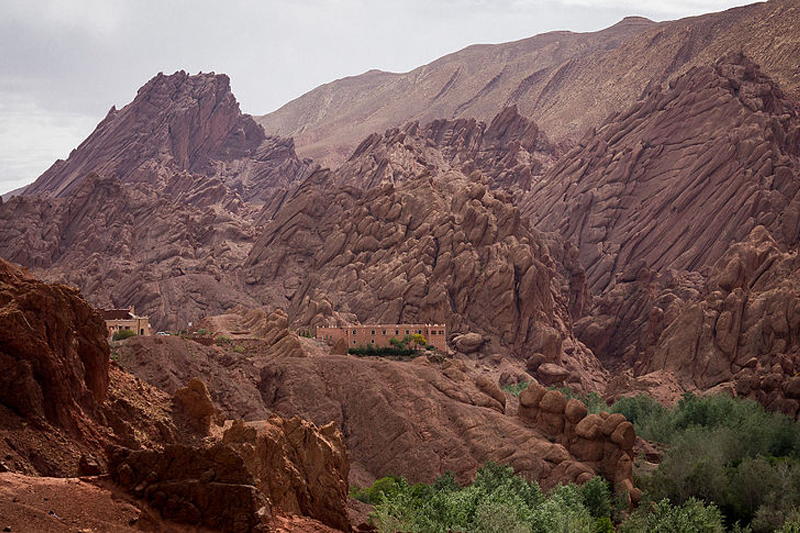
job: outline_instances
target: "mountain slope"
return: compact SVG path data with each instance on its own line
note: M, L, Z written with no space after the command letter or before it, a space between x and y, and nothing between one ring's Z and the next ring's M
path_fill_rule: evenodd
M588 135L533 187L522 203L522 210L542 229L556 231L579 247L581 263L586 267L590 286L597 294L614 285L617 274L641 262L663 273L668 268L695 271L715 263L733 242L744 240L754 225L764 224L785 242L795 244L800 236L800 184L796 178L800 165L800 114L795 104L754 63L740 54L731 54L709 67L697 67L675 81L667 91L656 91L626 111L610 118L596 133Z
M364 136L414 120L425 122L438 118L473 117L486 122L507 105L517 105L521 114L532 118L553 140L575 139L613 113L624 110L650 86L662 86L697 65L710 64L727 52L743 51L757 61L788 93L796 94L800 85L795 59L800 52L800 12L792 0L771 0L765 3L676 21L656 24L639 18L629 18L601 32L585 34L555 32L512 43L469 47L405 74L393 74L372 72L323 85L270 114L256 118L268 133L295 137L299 153L333 165L342 162Z
M645 19L633 17L600 32L581 34L563 31L549 33L510 43L495 45L474 45L404 74L397 74L375 71L329 83L313 90L272 113L255 119L271 134L294 137L302 154L324 163L336 165L348 157L358 142L371 133L383 131L413 120L425 123L441 118L474 118L488 122L505 106L519 103L524 114L530 114L525 93L543 89L562 67L577 57L590 55L600 50L613 49L654 23Z

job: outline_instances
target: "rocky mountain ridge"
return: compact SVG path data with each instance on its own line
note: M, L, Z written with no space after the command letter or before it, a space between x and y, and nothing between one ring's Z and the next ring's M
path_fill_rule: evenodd
M256 118L268 133L295 137L300 154L337 167L365 136L416 120L423 123L439 119L474 118L488 122L501 108L516 104L524 116L532 118L552 139L577 141L589 128L596 127L609 115L623 111L647 91L664 86L693 67L712 64L725 53L742 51L754 60L791 95L797 97L800 80L793 59L800 51L800 15L793 0L771 0L721 12L673 21L655 23L639 17L629 17L607 29L592 33L553 32L511 43L472 46L404 74L372 72L331 82L307 93L270 114Z

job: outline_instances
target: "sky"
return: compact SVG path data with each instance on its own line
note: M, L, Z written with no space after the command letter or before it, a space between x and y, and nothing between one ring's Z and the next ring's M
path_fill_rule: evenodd
M254 115L265 114L321 84L375 68L402 73L472 44L508 42L552 30L593 31L608 27L628 15L638 15L661 21L721 10L752 2L732 0L259 0L1 0L0 5L0 195L32 182L58 158L66 158L93 130L114 104L119 109L132 100L138 88L159 72L172 73L178 70L226 73L243 111Z

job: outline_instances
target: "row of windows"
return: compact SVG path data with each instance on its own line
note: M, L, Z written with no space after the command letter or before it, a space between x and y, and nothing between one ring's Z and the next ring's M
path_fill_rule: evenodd
M433 330L429 333L432 335L444 335L444 330ZM418 329L414 332L417 334L422 334L424 330ZM353 335L357 335L359 331L355 329L351 331ZM395 328L394 334L399 336L400 330ZM404 334L411 334L411 330L406 329ZM371 332L372 336L376 334L376 330L372 329ZM382 330L382 335L387 335L387 330Z

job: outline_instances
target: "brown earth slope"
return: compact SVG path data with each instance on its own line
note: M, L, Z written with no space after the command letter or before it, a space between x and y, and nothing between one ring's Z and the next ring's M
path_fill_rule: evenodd
M439 118L473 117L487 122L504 106L516 104L522 114L532 118L555 140L580 137L586 129L600 124L608 115L625 109L649 88L661 86L695 66L712 64L725 53L743 51L757 62L790 93L797 94L800 80L794 59L800 52L800 11L793 0L772 0L766 2L706 15L657 24L640 18L628 18L606 30L585 34L554 32L511 43L472 46L401 75L374 71L330 83L313 90L272 113L257 118L268 133L296 137L299 153L333 165L342 162L366 135L415 120L426 122Z
M258 390L260 407L286 417L299 415L321 425L333 422L340 427L352 460L351 481L363 485L389 474L403 475L413 481L429 481L449 469L463 481L470 480L479 466L488 460L505 462L548 487L560 481L583 480L596 471L615 481L630 479L629 462L611 451L605 464L598 463L597 444L576 446L576 435L568 427L563 395L547 408L552 425L540 427L536 421L517 416L516 399L501 392L489 367L474 361L419 357L411 361L329 354L329 348L314 340L301 338L286 329L285 314L274 312L255 320L256 312L242 310L219 317L211 317L202 324L237 324L238 343L248 348L244 351L223 342L199 358L204 371L215 378L222 403L236 390ZM122 342L121 365L153 384L187 380L198 368L179 358L174 366L162 365L153 356L162 345L154 337ZM175 339L174 343L186 342L202 348L196 341ZM600 443L598 447L618 451L614 445ZM573 426L582 417L572 416ZM247 336L255 344L246 344Z

